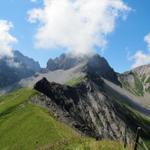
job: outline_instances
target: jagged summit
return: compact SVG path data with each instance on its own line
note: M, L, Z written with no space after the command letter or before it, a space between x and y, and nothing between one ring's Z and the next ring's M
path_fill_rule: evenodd
M77 65L84 62L84 63L88 63L89 62L94 64L92 65L96 65L101 62L100 61L100 60L105 58L102 57L98 54L89 55L75 56L71 54L67 53L64 53L62 54L58 57L54 58L55 59L50 58L47 63L47 69L51 71L57 70L59 69L66 70L72 68ZM103 62L102 66L104 64Z
M67 70L72 68L80 64L84 64L82 70L84 73L89 74L96 74L102 76L104 78L108 79L108 80L113 82L117 84L119 84L116 73L115 72L110 66L105 58L100 56L99 54L89 55L91 56L86 55L84 56L74 57L68 54L63 54L58 57L54 59L49 59L48 63L47 64L47 69L51 71L59 70L59 69L63 70Z
M47 63L47 69L51 71L57 70L59 69L66 70L71 68L79 64L80 63L84 62L88 60L89 56L80 56L76 57L70 54L66 54L65 53L61 54L58 58L57 56L55 59L52 59L50 58Z
M87 62L86 67L85 65L86 69L86 72L91 74L95 74L100 76L114 83L119 85L119 83L116 72L113 70L105 58L100 56L101 55L96 54L92 56L92 58L91 56Z

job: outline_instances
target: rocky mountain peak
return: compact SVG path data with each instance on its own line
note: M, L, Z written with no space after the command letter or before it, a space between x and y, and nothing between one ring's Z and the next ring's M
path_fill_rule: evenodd
M61 56L54 58L56 59L49 59L47 63L47 69L51 71L57 70L59 69L66 70L71 68L86 60L86 56L84 57L75 57L69 54L64 54L60 55Z
M96 54L89 58L88 62L87 60L87 65L85 67L86 72L91 74L95 74L100 76L114 83L119 85L120 84L118 80L116 72L113 70L105 58L100 56L101 55Z
M48 63L47 64L47 69L51 71L57 70L60 69L65 70L70 69L82 63L83 65L84 63L83 70L82 68L83 72L84 72L88 74L96 74L101 76L117 84L119 84L116 73L114 71L110 66L104 57L99 56L101 55L96 54L89 56L88 55L84 56L75 57L68 54L62 54L61 56L54 59L49 59Z

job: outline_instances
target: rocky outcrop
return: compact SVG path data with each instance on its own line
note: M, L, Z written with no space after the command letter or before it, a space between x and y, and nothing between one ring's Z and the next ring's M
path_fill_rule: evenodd
M50 83L44 78L35 84L35 89L45 94L48 98L43 99L45 100L39 100L42 98L35 98L31 101L33 102L42 105L47 108L55 114L59 119L64 121L84 134L94 137L114 139L123 140L126 124L117 114L118 113L116 108L114 104L105 93L103 86L104 82L103 81L100 77L96 76L92 78L93 80L89 79L92 77L87 76L85 81L77 85L76 87L72 87L55 83L54 82ZM128 142L131 135L132 135L129 128L127 135L127 136Z

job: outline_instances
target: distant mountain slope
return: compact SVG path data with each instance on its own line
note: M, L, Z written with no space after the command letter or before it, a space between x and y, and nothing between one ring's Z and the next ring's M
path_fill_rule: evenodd
M33 59L23 55L22 53L18 51L14 51L14 61L18 63L22 66L23 66L28 69L31 70L33 70L35 72L39 72L41 69L38 61L36 61Z
M40 71L40 67L39 63L34 61L34 60L23 55L18 51L14 51L14 57L12 58L6 58L0 59L0 88L4 88L5 87L13 84L14 83L19 81L20 79L25 78L31 76L37 72Z
M119 74L119 79L122 84L123 87L135 95L140 96L144 96L145 94L149 94L149 98L150 96L150 69L150 65L143 65L145 66L141 66L134 69L130 71L124 73L120 75Z

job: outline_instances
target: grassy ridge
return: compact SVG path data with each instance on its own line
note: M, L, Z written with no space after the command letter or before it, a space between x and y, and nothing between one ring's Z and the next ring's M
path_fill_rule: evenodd
M9 115L2 118L1 117L0 124L0 142L1 148L10 149L14 149L14 150L18 149L25 150L30 149L34 149L37 147L48 144L49 143L54 143L59 140L68 139L78 135L74 131L65 125L58 122L51 117L48 112L45 111L38 107L32 105L32 104L28 104L22 108L15 110Z
M9 94L5 96L0 97L0 116L2 116L10 112L16 107L26 101L31 97L35 95L37 92L33 90L27 89L21 89L13 93Z
M36 92L32 90L26 89L22 89L18 91L5 97L0 98L0 115L1 113L0 120L0 145L1 149L10 150L18 150L16 149L23 150L27 150L34 149L43 145L45 145L49 143L54 143L59 140L64 139L69 139L73 137L78 137L78 134L73 130L64 124L57 121L45 110L39 107L33 105L27 102L27 99L34 95Z
M122 146L119 142L105 141L98 142L93 139L85 137L81 137L77 132L65 124L58 121L46 110L30 103L28 99L38 93L36 91L28 89L22 89L17 91L6 96L0 97L0 150L33 150L39 148L43 149L56 150L99 150L97 149L104 150L124 150Z

